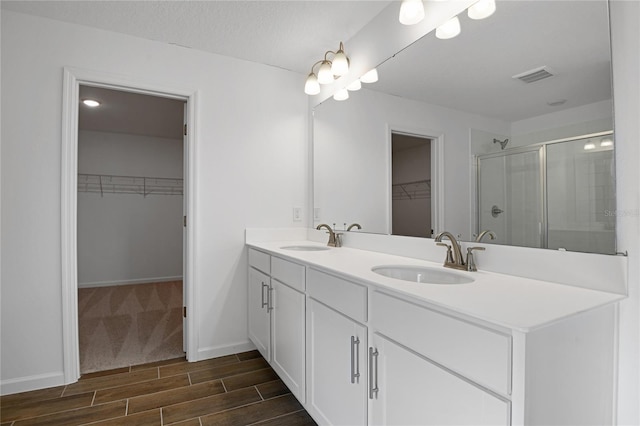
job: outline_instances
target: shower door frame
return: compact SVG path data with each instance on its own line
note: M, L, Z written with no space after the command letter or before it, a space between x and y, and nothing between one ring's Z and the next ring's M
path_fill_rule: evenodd
M476 234L481 233L480 224L480 210L481 190L479 177L481 172L481 160L493 158L504 157L508 155L514 155L537 151L538 155L539 166L538 170L539 174L539 181L541 198L540 203L540 215L541 221L539 224L540 246L535 248L546 248L548 239L547 214L547 204L546 200L547 196L546 179L546 142L508 149L499 152L479 155L475 156L476 172L475 176L476 182ZM505 245L514 245L509 243Z

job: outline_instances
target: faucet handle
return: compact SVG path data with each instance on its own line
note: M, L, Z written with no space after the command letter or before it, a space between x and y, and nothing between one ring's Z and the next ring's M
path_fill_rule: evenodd
M468 247L467 250L467 255L466 259L467 267L467 271L473 272L477 271L477 269L472 251L475 250L483 251L486 250L485 247Z
M335 247L340 247L342 246L342 242L341 235L342 237L343 233L336 232L334 233L335 237Z
M453 263L454 261L453 262L452 246L448 244L440 242L436 243L437 246L442 246L447 248L447 251L445 263Z

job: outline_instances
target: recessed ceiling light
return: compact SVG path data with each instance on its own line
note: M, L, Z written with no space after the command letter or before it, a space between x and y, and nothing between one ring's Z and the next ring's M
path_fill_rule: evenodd
M83 99L82 102L85 105L89 107L94 108L100 106L101 104L100 102L93 99Z

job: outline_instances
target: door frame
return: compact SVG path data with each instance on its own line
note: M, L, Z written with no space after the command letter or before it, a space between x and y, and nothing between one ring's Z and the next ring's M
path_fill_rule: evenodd
M196 355L198 330L197 331L194 276L195 267L196 205L195 195L196 191L196 119L197 91L189 88L177 88L171 85L97 71L65 67L63 85L61 160L61 253L62 307L63 368L65 384L69 384L78 380L80 376L78 319L77 244L77 193L79 86L84 85L158 96L187 101L187 134L184 139L185 147L184 193L187 219L186 240L183 249L183 285L186 296L183 302L188 314L186 320L186 354L188 360Z
M444 217L444 136L443 132L400 125L389 124L387 127L387 181L388 229L388 233L392 234L392 153L392 134L401 134L431 140L431 173L432 177L431 188L431 218L434 234L445 230Z

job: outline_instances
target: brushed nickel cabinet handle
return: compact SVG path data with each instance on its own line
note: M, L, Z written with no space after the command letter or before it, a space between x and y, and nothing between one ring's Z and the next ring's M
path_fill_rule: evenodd
M369 398L374 400L374 393L376 394L376 398L379 390L378 385L378 358L379 352L375 349L373 347L369 347ZM375 359L375 368L374 365L374 357Z
M268 285L263 282L262 281L261 294L261 299L262 297L261 303L261 307L263 308L268 306L268 301L265 301L265 290L264 292L265 286L268 290L269 286Z
M359 369L359 345L360 341L358 337L354 336L351 336L351 383L355 384L360 376Z

